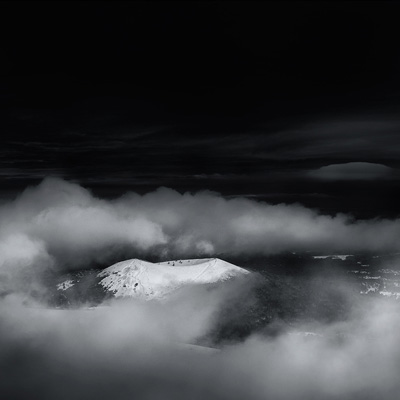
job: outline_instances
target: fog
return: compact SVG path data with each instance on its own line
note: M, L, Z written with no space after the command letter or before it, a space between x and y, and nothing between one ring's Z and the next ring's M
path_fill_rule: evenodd
M272 205L251 200L239 199L228 200L215 193L182 194L163 188L143 196L131 192L116 200L100 200L79 185L56 179L47 179L38 186L27 189L16 200L1 206L0 249L1 298L0 305L0 394L3 398L74 399L112 398L117 399L305 399L352 399L399 398L400 348L399 344L400 314L396 302L365 298L359 301L349 292L347 302L349 309L345 318L328 323L309 320L286 325L273 336L260 328L243 341L215 342L213 334L224 315L238 320L256 300L251 295L254 281L232 281L219 286L188 287L176 292L164 302L129 300L110 301L93 310L85 307L73 310L49 309L46 300L47 288L43 276L59 269L86 267L92 263L105 263L125 254L165 257L204 256L217 254L262 255L280 251L337 249L353 251L398 249L399 220L357 221L346 215L330 217L298 205ZM338 288L345 297L349 286L342 280Z
M164 302L114 301L95 309L66 310L46 309L39 303L23 301L16 295L8 295L0 301L0 394L3 398L78 399L110 398L117 399L256 399L374 399L378 398L397 399L399 390L400 356L399 338L400 318L398 304L373 300L353 305L350 318L336 323L322 325L317 322L292 326L273 338L257 331L243 342L233 342L220 345L217 350L187 345L202 343L217 322L218 313L237 296L237 286L228 284L214 289L201 287L182 290Z
M391 251L399 249L400 219L355 220L351 215L339 214L333 217L325 215L297 204L284 204L274 205L245 198L227 199L216 193L210 192L187 193L181 194L166 187L141 196L131 191L118 199L108 200L96 198L87 190L77 184L50 177L37 186L28 188L15 199L0 206L0 269L2 274L10 274L34 265L49 269L58 266L65 268L82 268L94 263L105 264L129 257L156 257L163 260L171 258L218 256L265 255L287 251L337 251L350 253L360 251Z

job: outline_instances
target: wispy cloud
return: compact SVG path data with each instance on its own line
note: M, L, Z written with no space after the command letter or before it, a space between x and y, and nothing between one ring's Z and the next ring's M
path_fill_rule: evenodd
M328 181L331 180L366 180L387 179L394 178L396 174L396 170L381 164L370 163L366 162L349 162L351 163L335 164L325 166L309 172L309 176L314 178Z

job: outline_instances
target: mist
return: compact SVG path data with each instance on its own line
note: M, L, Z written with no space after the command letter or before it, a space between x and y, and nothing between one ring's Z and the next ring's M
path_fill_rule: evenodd
M147 399L280 399L354 399L397 398L400 387L398 376L400 369L400 347L397 333L400 326L400 316L397 304L373 299L352 305L349 318L333 323L299 322L272 337L259 330L245 340L215 344L208 342L207 347L195 346L203 343L216 325L220 311L237 296L238 285L228 285L213 289L200 287L181 290L165 302L143 302L135 300L110 301L95 309L60 310L43 308L42 304L12 295L7 296L0 301L0 367L2 374L0 393L4 398L77 399L107 398L124 399L132 398Z
M397 238L400 232L400 221L396 219L355 220L351 215L339 214L332 217L297 204L287 204L271 205L264 202L243 198L227 199L215 192L180 193L171 189L162 188L144 195L129 192L117 199L107 200L95 197L86 189L77 184L54 178L47 178L38 185L28 188L15 199L1 206L0 248L2 271L10 264L17 264L19 269L28 264L55 265L71 268L84 267L91 263L102 263L125 256L157 257L161 259L219 255L265 255L289 251L343 251L350 252L399 250L399 245Z
M37 186L29 187L13 200L0 205L0 294L13 292L35 294L40 298L47 292L43 282L49 274L74 270L109 266L115 262L130 258L161 260L184 258L218 257L228 259L235 257L254 257L286 252L312 251L323 252L372 252L395 251L399 249L400 220L393 219L356 220L351 215L339 214L333 217L297 204L286 204L272 205L264 202L243 198L228 199L214 192L181 193L165 187L144 195L129 192L118 198L109 200L98 198L80 185L56 178L47 178Z
M218 254L263 255L286 251L313 249L317 250L378 251L398 248L399 220L381 220L357 221L346 215L326 216L299 205L273 205L246 199L226 199L214 192L182 193L164 188L142 196L131 192L115 200L99 199L77 184L57 179L47 179L37 186L29 188L13 201L1 206L0 249L1 296L0 303L0 393L4 398L75 399L95 398L184 399L354 399L397 398L399 389L400 358L399 341L400 315L397 303L372 297L356 300L342 275L336 285L348 308L345 318L329 321L302 319L281 326L272 336L267 329L256 329L244 339L216 340L215 333L225 316L237 321L252 307L257 308L257 299L252 295L257 279L233 281L214 286L189 286L177 291L164 301L116 300L105 302L93 310L84 305L73 310L51 309L46 301L47 288L42 278L49 272L84 267L97 262L104 263L125 254L146 257L167 257L202 256ZM316 284L321 285L321 276L315 276Z

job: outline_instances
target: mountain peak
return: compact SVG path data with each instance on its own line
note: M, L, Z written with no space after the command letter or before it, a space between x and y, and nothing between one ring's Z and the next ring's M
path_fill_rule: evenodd
M162 298L179 288L191 284L202 284L213 283L223 281L249 273L249 271L217 258L207 258L205 259L187 259L164 261L166 262L153 263L138 259L132 259L116 263L100 272L98 276L101 280L99 283L107 290L112 292L117 297L134 297L148 300L156 298Z

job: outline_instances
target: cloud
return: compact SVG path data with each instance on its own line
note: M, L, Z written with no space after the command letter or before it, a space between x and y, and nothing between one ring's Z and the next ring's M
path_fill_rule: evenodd
M348 162L350 163L334 164L322 167L316 170L309 172L309 176L319 179L324 180L365 180L388 179L394 176L395 170L384 165L365 162Z
M400 314L397 305L375 299L354 301L354 296L343 303L350 307L346 319L324 325L316 321L299 321L273 337L262 331L254 332L246 341L226 343L217 351L197 351L187 343L216 345L211 338L224 316L238 325L248 305L244 300L251 298L253 283L249 281L228 282L220 287L187 287L177 292L165 302L113 301L93 310L50 310L30 299L29 294L42 290L42 281L35 279L44 272L58 267L73 268L132 254L147 256L207 254L220 252L242 255L265 254L293 249L345 248L355 250L380 250L397 247L400 228L398 220L356 221L347 216L328 217L298 205L272 205L247 199L226 199L215 193L207 192L182 194L163 188L143 196L131 192L115 200L99 200L79 185L56 179L47 179L36 187L29 188L13 201L1 206L0 249L1 298L0 303L0 395L5 398L97 398L184 399L239 400L328 398L332 399L379 398L396 399L400 388L398 380L400 360L399 342ZM303 331L313 331L319 335L304 336ZM343 284L343 297L348 292Z
M94 310L87 309L69 310L45 309L41 303L30 302L28 307L22 304L19 296L13 295L0 299L0 367L3 373L0 385L0 396L7 398L22 398L29 393L31 398L45 399L57 397L92 398L98 397L127 398L160 398L187 398L198 373L203 374L202 360L212 350L187 346L208 334L214 325L216 317L226 303L233 305L238 313L246 300L240 293L245 294L247 289L243 287L243 281L231 281L220 287L193 286L176 292L164 302L116 300ZM191 360L196 362L190 366Z
M20 305L18 297L12 296L0 301L0 367L2 371L0 394L5 398L36 398L40 399L71 398L155 399L241 399L258 400L269 398L286 400L315 398L346 399L362 398L369 400L378 398L397 399L400 386L398 379L400 360L399 340L400 316L397 305L375 300L354 305L350 319L333 324L295 325L273 338L256 333L243 342L225 344L217 351L203 351L199 348L187 347L185 343L194 343L213 328L216 314L238 287L223 292L201 288L194 291L183 291L166 303L129 301L115 302L95 310L48 310L36 307L27 308ZM301 334L311 329L316 333L312 335Z
M40 271L58 268L86 268L95 265L105 265L128 257L149 258L174 258L216 256L222 257L264 255L288 251L343 251L347 253L367 251L389 251L399 250L400 220L379 219L358 221L347 215L327 216L299 205L275 205L244 198L227 199L215 193L209 192L188 193L182 194L170 189L161 188L144 196L131 192L117 199L105 200L94 197L89 191L74 183L52 178L46 179L38 186L28 188L15 200L0 206L0 216L2 223L0 227L0 273L10 279L19 271Z

